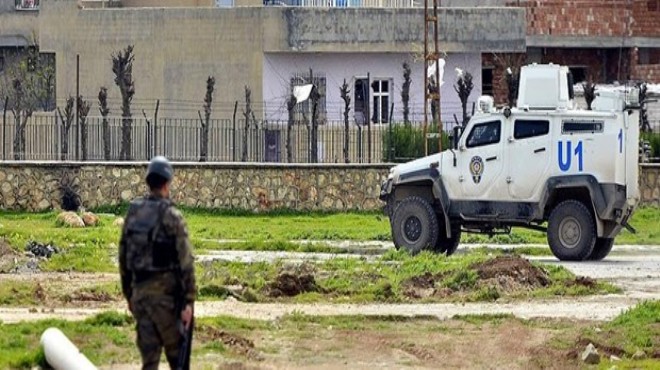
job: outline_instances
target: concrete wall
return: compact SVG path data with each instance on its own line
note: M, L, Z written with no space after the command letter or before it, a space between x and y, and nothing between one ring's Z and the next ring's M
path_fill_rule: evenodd
M412 53L421 48L423 40L422 9L324 9L265 7L241 7L228 9L192 8L151 8L79 9L74 0L46 0L42 2L39 20L41 50L56 53L58 102L75 92L76 53L80 55L80 79L81 95L94 102L101 86L108 86L111 109L118 112L119 96L111 69L111 55L130 43L135 45L134 75L136 82L136 94L133 100L134 111L138 114L144 109L151 113L157 99L161 100L161 116L183 116L195 117L203 102L206 76L216 76L216 96L213 103L231 105L235 100L244 101L244 85L250 86L258 115L262 106L264 53L304 53L336 51L369 53L382 52ZM447 52L494 50L522 51L524 47L524 13L518 9L443 9L441 34L444 38L442 49Z
M384 205L378 198L381 183L389 172L389 166L381 165L362 166L358 165L345 166L323 165L312 166L213 164L177 164L175 166L175 180L172 186L172 197L177 204L193 207L218 208L234 208L259 211L280 208L304 210L376 210ZM79 188L83 204L86 208L123 202L144 194L147 190L143 180L147 163L27 163L23 164L1 163L0 168L0 209L44 210L59 207L60 201L59 181L66 173Z
M419 122L423 121L424 92L423 87L423 61L414 59L411 54L401 53L329 53L317 54L269 53L264 57L263 80L266 118L270 120L287 120L287 113L285 100L288 96L290 81L295 73L307 73L311 67L315 73L323 73L327 78L326 97L327 117L328 121L343 121L344 104L340 94L340 88L345 78L352 93L354 89L354 78L366 78L368 72L372 79L392 79L393 85L390 89L390 102L394 103L394 120L402 120L402 110L401 89L403 81L403 62L407 61L411 67L410 106L411 113L410 120ZM474 88L469 100L470 104L476 101L481 94L481 55L477 53L453 53L446 56L445 73L443 77L444 83L441 93L443 120L453 122L453 113L460 117L460 101L453 87L457 77L455 67L472 73ZM351 123L353 118L355 99L351 95Z
M39 12L30 10L16 11L14 0L0 0L0 47L10 47L31 45L38 40L38 18Z

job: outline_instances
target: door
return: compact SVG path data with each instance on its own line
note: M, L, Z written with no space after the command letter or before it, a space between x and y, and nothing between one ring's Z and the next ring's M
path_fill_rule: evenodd
M457 156L459 179L462 189L461 199L482 200L497 200L502 199L500 179L503 168L504 154L501 141L502 133L502 123L499 119L474 124L465 137L465 141L461 144L461 150Z
M522 118L513 120L513 132L509 132L507 149L509 160L506 181L508 185L509 193L512 198L522 200L531 200L544 183L550 165L551 143L549 132L550 123L548 119Z

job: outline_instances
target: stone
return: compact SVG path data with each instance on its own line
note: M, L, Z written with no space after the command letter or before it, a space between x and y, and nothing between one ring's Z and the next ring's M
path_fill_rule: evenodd
M44 199L43 199L38 203L37 208L38 206L38 210L45 210L49 208L50 207L50 203L48 200Z
M596 364L600 363L600 356L592 343L589 343L584 352L582 353L581 358L584 363L591 364Z
M81 217L74 212L61 212L57 217L56 223L61 226L65 226L69 227L80 228L85 227L85 224Z
M123 217L119 217L113 221L113 226L122 227L123 227L124 223L124 219Z
M610 361L612 362L619 361L622 359L614 355L611 355L610 357Z
M129 201L133 199L133 194L131 190L125 190L121 192L121 199L125 201Z
M87 226L97 226L99 222L99 217L96 215L90 212L86 212L82 214L82 219L86 227Z
M9 183L7 182L3 182L0 188L1 189L3 193L9 193L12 189L12 185Z
M635 360L641 360L646 358L647 356L645 352L641 350L638 350L633 354L632 359Z

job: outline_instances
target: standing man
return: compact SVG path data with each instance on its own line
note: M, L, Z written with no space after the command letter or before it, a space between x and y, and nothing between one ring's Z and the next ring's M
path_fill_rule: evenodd
M124 224L119 247L119 266L123 293L128 303L128 307L136 320L137 342L142 359L143 369L157 369L163 347L171 369L187 369L189 365L190 348L193 323L193 307L196 296L196 287L192 254L185 222L182 216L169 199L171 182L173 178L173 168L165 157L157 156L150 161L146 175L146 182L151 192L146 196L132 201Z

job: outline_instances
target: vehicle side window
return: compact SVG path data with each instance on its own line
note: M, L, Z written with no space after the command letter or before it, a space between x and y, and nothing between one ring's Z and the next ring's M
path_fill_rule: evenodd
M522 139L545 135L549 133L549 121L543 120L516 120L514 124L514 139Z
M493 121L489 122L481 123L475 125L470 132L467 138L466 143L466 147L470 148L488 145L498 143L500 140L501 129L501 125L500 121Z

